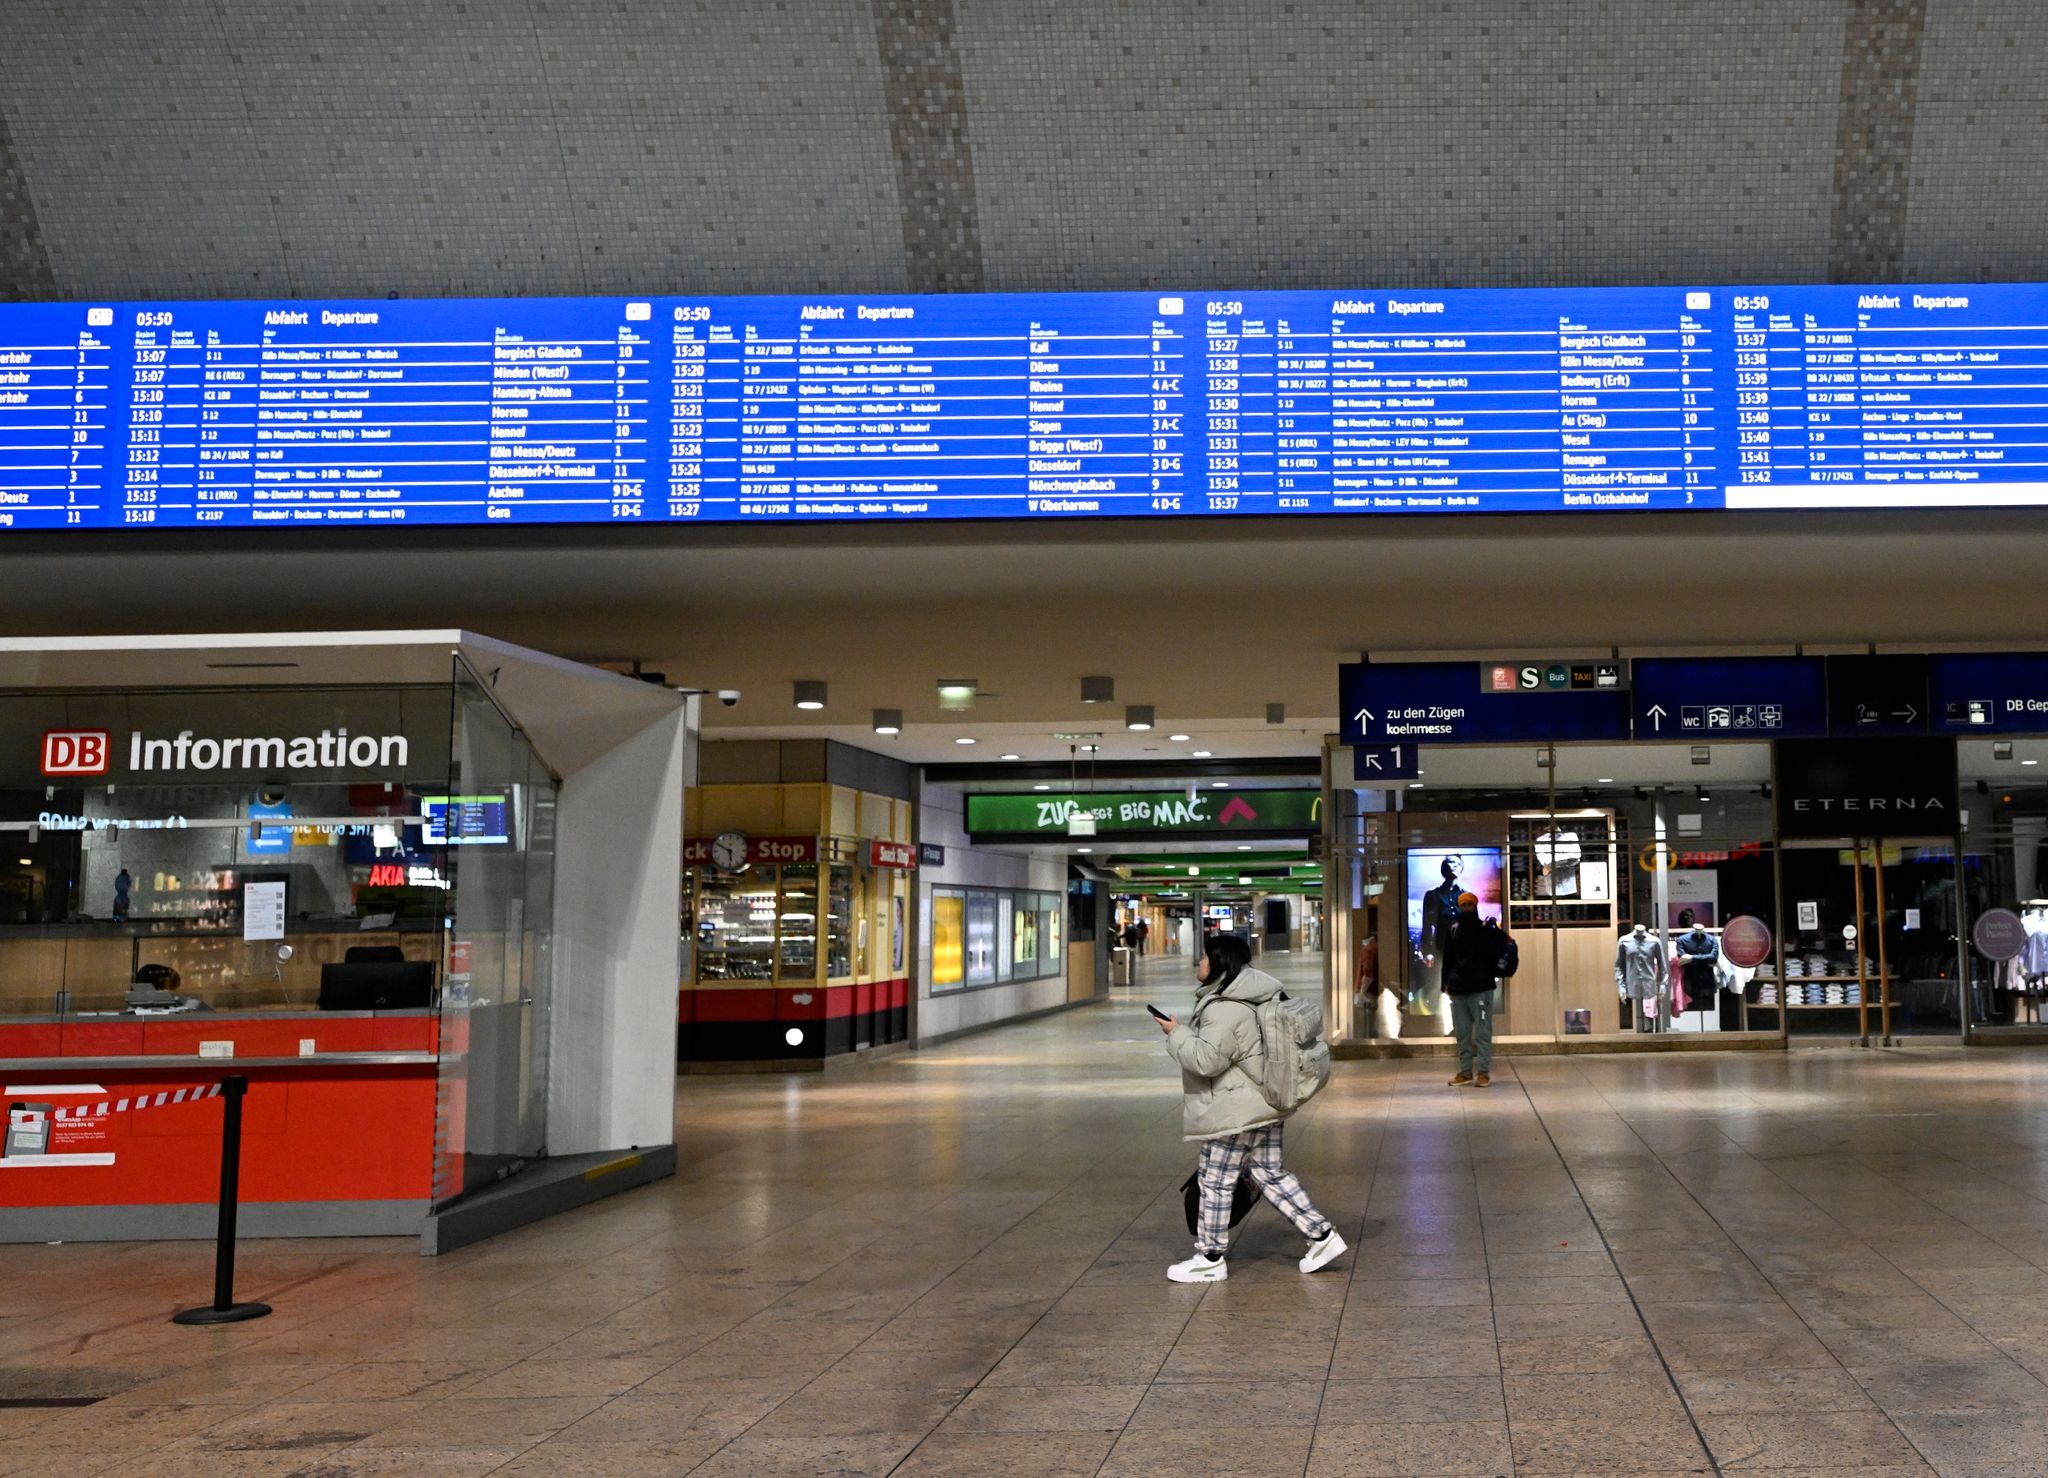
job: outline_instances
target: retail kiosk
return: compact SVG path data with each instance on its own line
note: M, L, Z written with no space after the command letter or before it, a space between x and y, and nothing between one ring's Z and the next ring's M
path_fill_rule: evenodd
M694 755L694 706L673 691L456 630L0 641L0 1058L9 1120L0 1167L0 1241L183 1238L212 1233L222 1111L210 1090L228 1072L248 1077L241 1185L244 1235L416 1235L437 1251L673 1172L675 930L685 781Z

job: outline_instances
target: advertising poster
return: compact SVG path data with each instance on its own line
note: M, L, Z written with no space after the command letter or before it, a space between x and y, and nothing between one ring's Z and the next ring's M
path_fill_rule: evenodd
M1471 891L1478 899L1480 916L1502 922L1502 852L1500 848L1418 849L1407 856L1407 926L1411 951L1418 955L1435 955L1435 934L1456 916L1458 894Z
M1667 925L1673 929L1687 928L1696 923L1711 928L1720 924L1717 873L1705 870L1676 870L1668 874Z

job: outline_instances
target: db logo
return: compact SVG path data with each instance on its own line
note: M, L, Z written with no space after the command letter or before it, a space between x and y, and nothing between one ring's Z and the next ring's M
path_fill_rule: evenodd
M109 768L110 738L108 731L47 731L43 736L41 769L45 776L77 776L105 774Z

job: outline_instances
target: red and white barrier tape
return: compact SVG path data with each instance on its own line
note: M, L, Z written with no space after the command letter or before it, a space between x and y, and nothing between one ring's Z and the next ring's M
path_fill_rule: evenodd
M53 1110L54 1120L61 1121L105 1116L110 1112L119 1113L200 1101L221 1095L222 1085L216 1082L206 1086L138 1095L131 1099L103 1100L94 1106L58 1107Z

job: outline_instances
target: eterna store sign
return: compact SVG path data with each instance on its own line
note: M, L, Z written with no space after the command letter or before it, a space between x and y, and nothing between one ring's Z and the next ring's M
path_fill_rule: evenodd
M1779 834L1791 838L1850 838L1949 837L1958 830L1957 745L1952 738L1914 737L1849 740L1786 740L1776 743L1775 794Z

